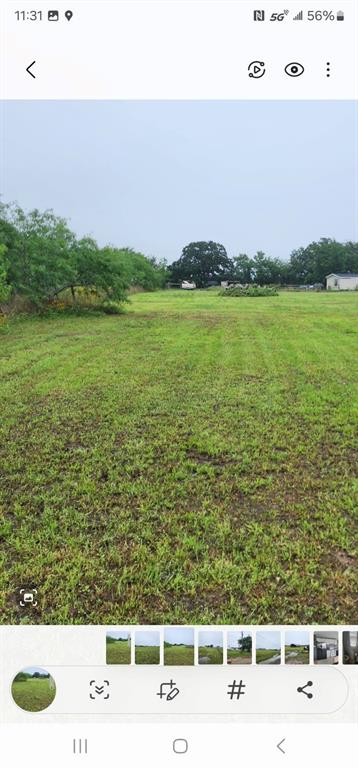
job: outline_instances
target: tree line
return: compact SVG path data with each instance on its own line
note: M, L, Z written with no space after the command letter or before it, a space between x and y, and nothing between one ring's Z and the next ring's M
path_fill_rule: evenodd
M349 241L344 243L328 238L321 239L291 252L288 262L268 256L262 251L258 251L252 258L244 253L229 259L224 245L210 241L201 241L191 243L183 249L181 257L170 266L171 278L173 282L184 280L193 280L199 288L225 280L233 281L245 284L274 285L295 285L320 283L324 285L326 276L333 272L358 272L358 243Z
M40 308L66 291L75 303L81 291L94 291L103 300L119 303L125 301L131 287L139 286L146 290L155 290L164 286L167 280L166 264L128 248L117 248L111 245L100 248L93 237L77 238L65 219L57 216L50 210L42 212L36 209L26 213L17 205L8 205L1 203L0 208L0 305L3 309L20 296L36 308Z
M242 252L230 259L224 245L211 241L193 242L184 247L180 258L168 266L165 260L150 258L128 247L118 248L112 245L100 247L93 237L77 237L64 218L55 215L52 210L41 212L36 209L26 213L18 205L0 203L0 306L4 312L19 296L36 308L42 307L65 293L75 305L78 297L87 291L93 292L104 302L120 303L125 301L131 288L138 287L150 291L165 287L168 282L180 283L184 280L193 280L199 288L229 280L244 284L277 285L324 283L326 275L332 272L358 272L358 242L341 243L327 237L293 251L287 262L258 251L252 258Z

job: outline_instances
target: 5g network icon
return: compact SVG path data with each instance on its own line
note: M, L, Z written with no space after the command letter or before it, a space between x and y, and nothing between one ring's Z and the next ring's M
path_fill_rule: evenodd
M255 21L264 21L265 19L265 10L254 10L253 14L254 20Z

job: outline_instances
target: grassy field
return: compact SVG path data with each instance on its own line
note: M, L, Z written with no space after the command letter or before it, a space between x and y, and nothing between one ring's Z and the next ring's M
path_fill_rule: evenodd
M189 666L194 664L194 646L185 646L183 645L179 646L175 645L165 644L164 647L164 664L170 666Z
M0 450L1 622L25 620L13 594L25 584L39 587L39 608L27 615L39 623L280 623L355 623L358 607L357 439L358 384L357 325L358 294L283 293L273 298L221 298L216 291L190 292L170 291L135 295L125 315L114 317L64 317L16 321L4 326L0 334L1 397Z
M28 679L30 680L19 682L13 682L12 687L12 693L15 703L24 710L32 712L37 712L45 709L51 704L54 699L56 690L51 679Z
M267 662L268 660L280 655L280 649L257 649L256 652L256 662L257 664L261 664Z
M157 646L136 646L135 651L135 664L160 664L160 648Z
M233 649L227 648L227 660L228 664L252 664L252 654L246 651L241 651L237 649Z
M131 647L129 641L112 641L107 638L106 643L106 664L125 664L127 665L131 663Z
M223 649L220 647L203 646L199 646L198 653L198 658L199 664L223 664Z
M285 646L285 664L309 664L309 650L305 649L305 646L297 646L293 648L289 646Z

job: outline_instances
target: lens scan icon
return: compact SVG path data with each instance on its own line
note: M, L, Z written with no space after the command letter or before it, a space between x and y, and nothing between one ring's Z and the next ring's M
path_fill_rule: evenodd
M293 77L297 77L303 74L305 70L303 65L297 62L292 62L288 64L287 64L285 68L285 71L288 76Z
M36 588L30 587L32 588L21 588L19 591L19 605L23 608L29 605L35 607L38 605L37 596L37 592L38 592Z

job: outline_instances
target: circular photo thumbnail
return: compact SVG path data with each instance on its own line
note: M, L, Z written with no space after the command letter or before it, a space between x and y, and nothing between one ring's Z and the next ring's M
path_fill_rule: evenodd
M20 671L13 680L11 690L13 699L17 706L28 712L39 712L48 708L54 700L56 695L56 685L54 680L48 671L40 667L27 667Z

